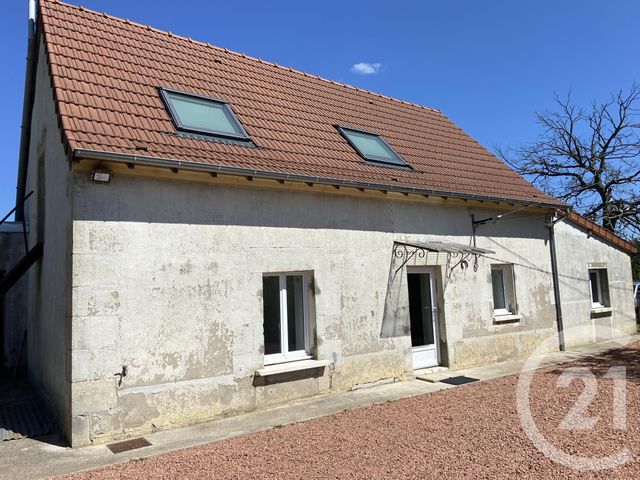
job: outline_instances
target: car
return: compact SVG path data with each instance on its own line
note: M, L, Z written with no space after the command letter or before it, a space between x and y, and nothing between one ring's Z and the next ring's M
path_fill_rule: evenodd
M636 318L637 323L640 324L640 282L636 282L635 284L634 282L634 303Z

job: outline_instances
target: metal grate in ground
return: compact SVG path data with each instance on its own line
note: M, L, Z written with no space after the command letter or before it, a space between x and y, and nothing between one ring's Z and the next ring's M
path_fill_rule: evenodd
M480 379L469 377L462 375L463 376L458 376L446 378L447 379L440 380L441 383L444 383L457 386L478 381Z
M143 437L138 437L140 438L136 438L115 443L109 444L106 446L115 454L124 452L149 446L153 445Z

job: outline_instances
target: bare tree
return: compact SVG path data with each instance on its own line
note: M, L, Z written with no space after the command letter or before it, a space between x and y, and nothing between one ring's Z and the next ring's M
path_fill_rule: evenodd
M575 210L606 228L628 237L640 237L640 101L640 85L634 84L628 92L620 91L604 103L592 102L589 109L580 108L572 103L570 93L565 100L555 96L557 109L536 114L538 122L545 130L536 141L516 148L496 149L502 159L544 191L572 205Z

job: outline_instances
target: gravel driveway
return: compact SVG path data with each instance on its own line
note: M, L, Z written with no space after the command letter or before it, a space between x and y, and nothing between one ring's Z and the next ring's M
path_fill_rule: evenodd
M64 477L71 479L203 478L228 479L396 478L472 478L476 479L515 478L547 479L552 478L640 478L640 463L635 459L614 470L581 472L563 467L547 458L535 448L520 425L515 402L518 376L510 376L491 381L474 383L435 393L343 412L338 414L189 449ZM640 343L611 353L541 370L536 373L531 386L530 405L538 428L552 444L570 454L600 458L627 447L636 458L640 456ZM598 388L597 395L587 408L584 415L601 417L592 430L562 430L557 428L585 388L581 380L573 380L568 387L557 387L558 376L568 367L587 367L597 376ZM614 429L612 423L614 380L602 378L612 365L625 365L627 369L626 396L626 430Z

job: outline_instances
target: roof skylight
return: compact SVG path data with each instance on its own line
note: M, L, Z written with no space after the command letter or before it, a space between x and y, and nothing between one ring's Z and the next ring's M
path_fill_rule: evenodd
M167 89L160 89L160 93L175 126L179 130L189 132L239 140L249 140L249 135L240 123L228 103L218 99Z
M374 162L389 164L399 166L407 166L406 162L378 135L373 133L353 129L345 127L337 126L338 130L347 140L352 147L366 160Z

